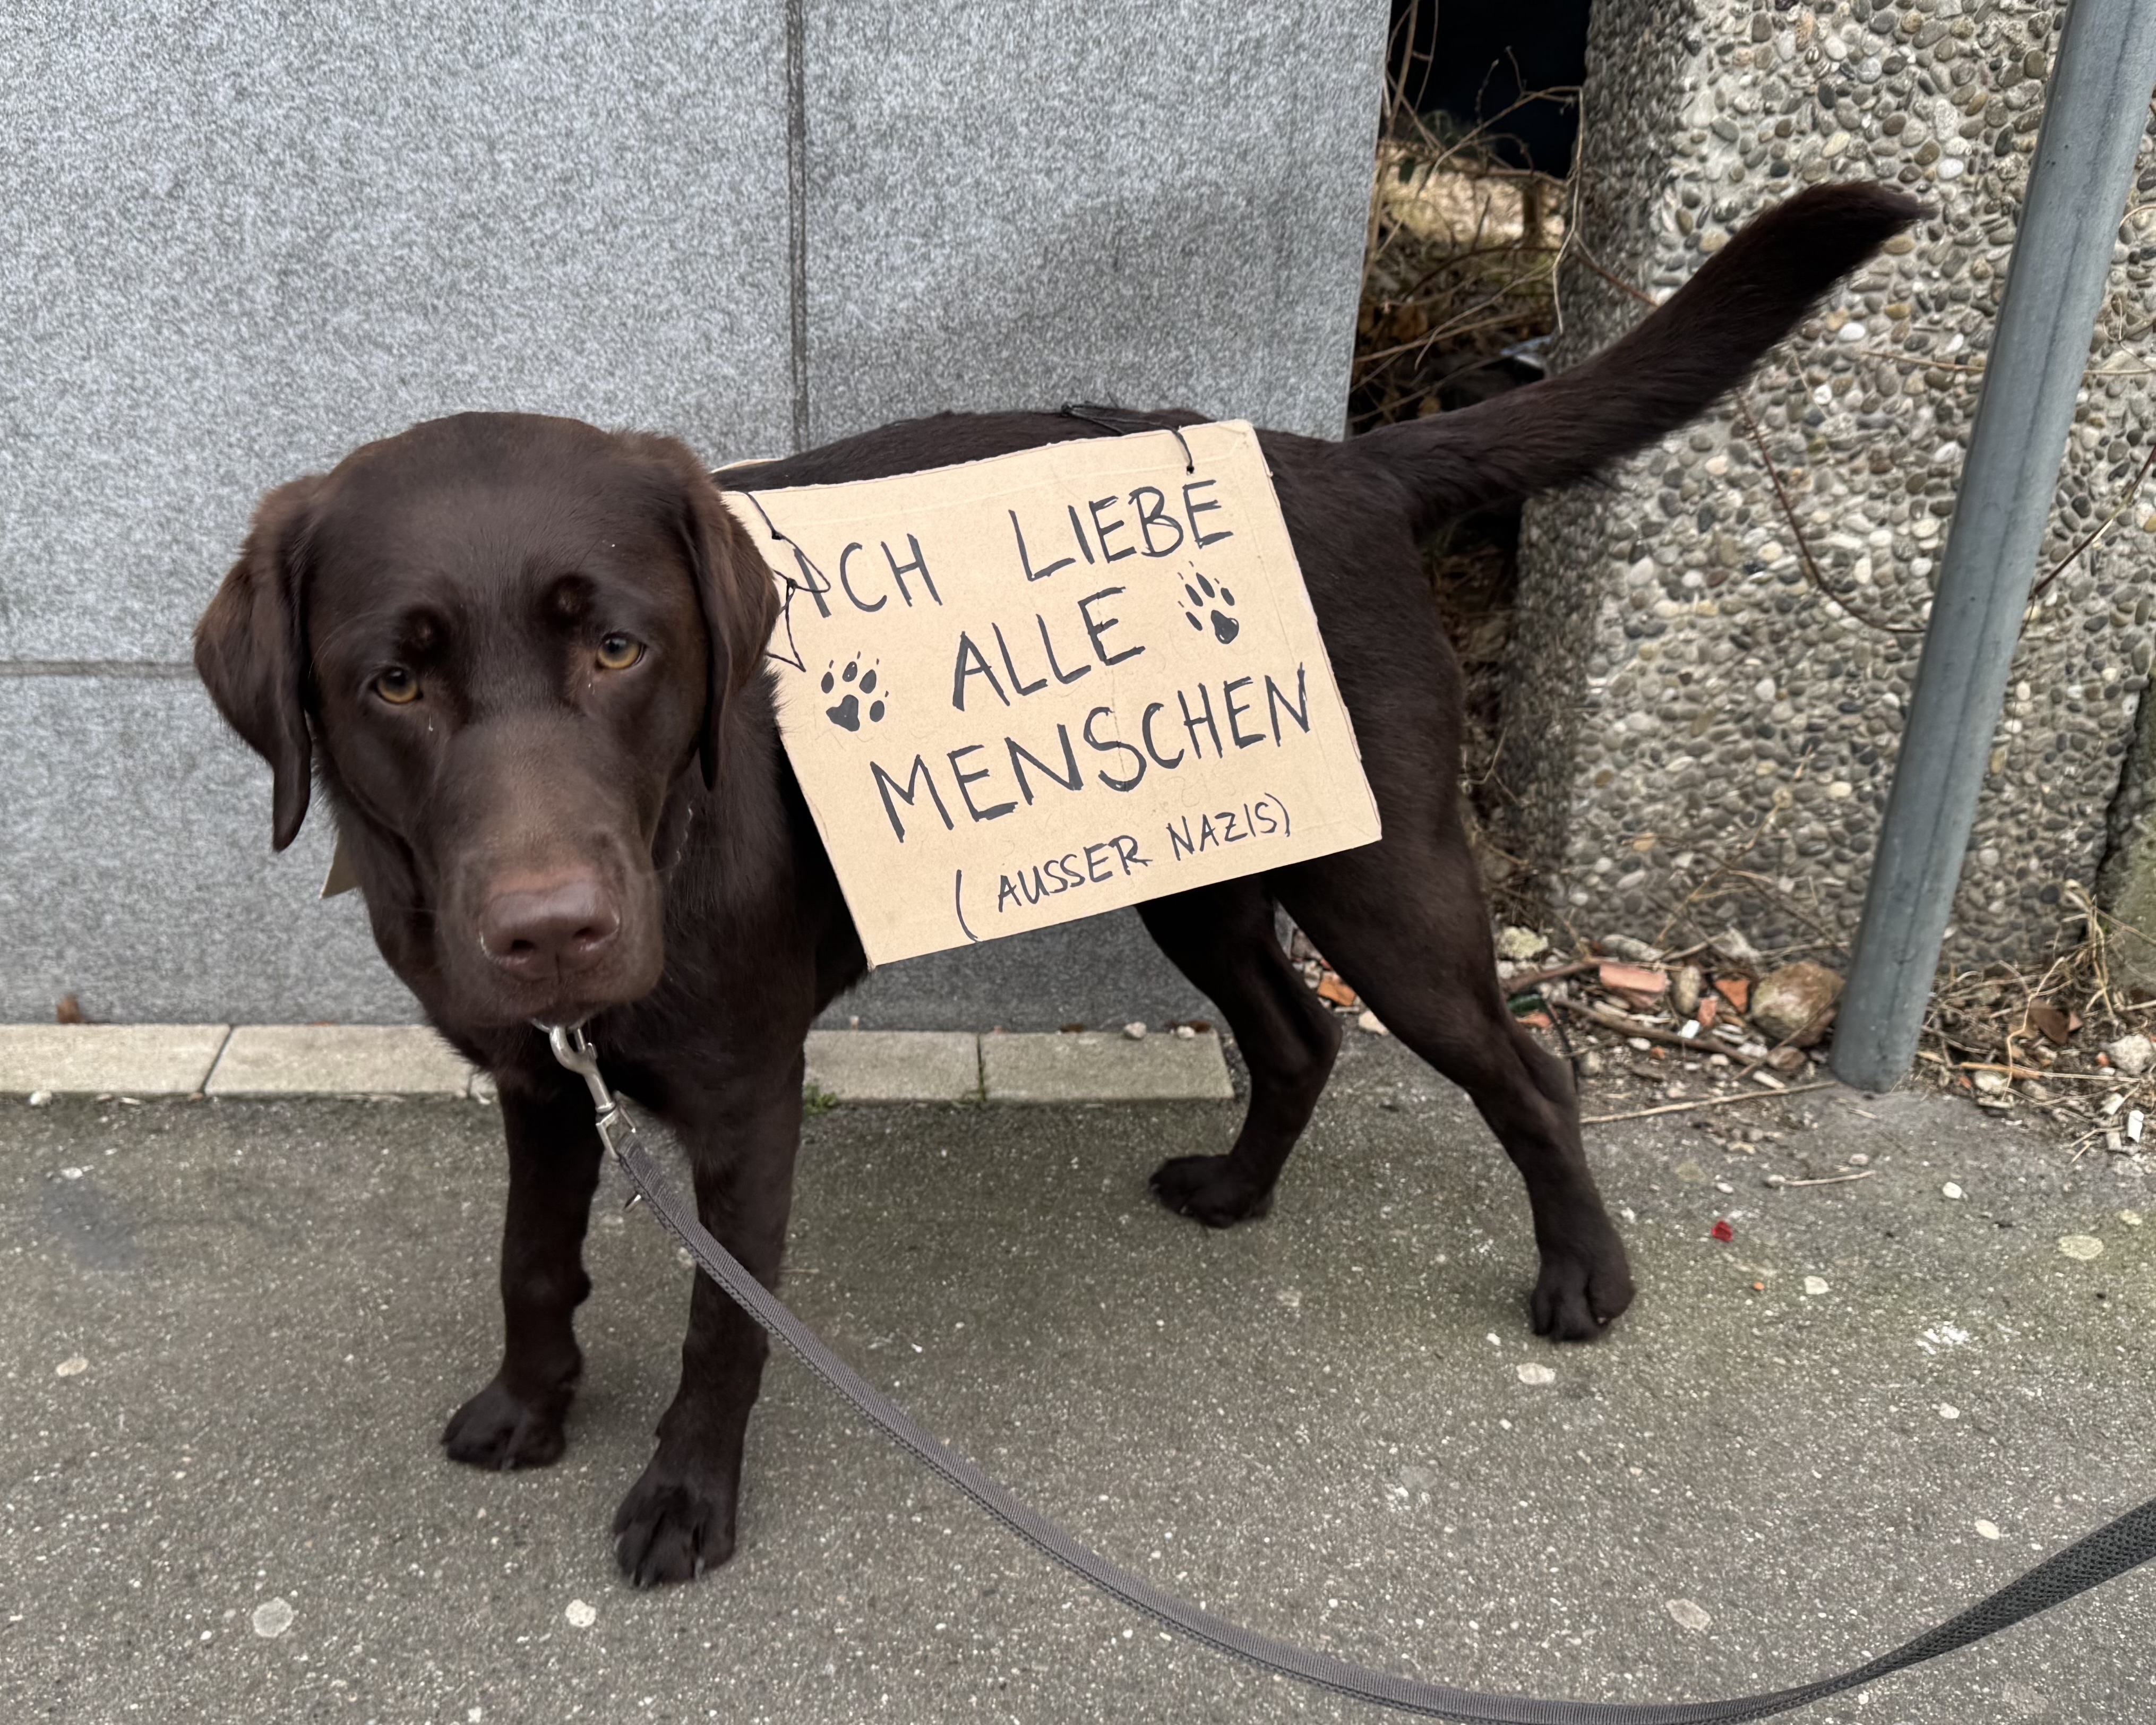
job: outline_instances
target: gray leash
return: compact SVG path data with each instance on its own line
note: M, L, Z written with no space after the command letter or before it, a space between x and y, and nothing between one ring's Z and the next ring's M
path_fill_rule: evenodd
M1768 1718L1966 1646L2111 1579L2156 1556L2156 1499L2133 1510L2057 1553L1955 1618L1851 1671L1763 1695L1716 1702L1654 1704L1543 1701L1522 1696L1471 1691L1370 1669L1248 1629L1202 1609L1083 1546L933 1437L845 1363L729 1254L665 1184L639 1139L637 1129L600 1076L594 1051L578 1029L545 1026L556 1060L585 1079L597 1107L597 1132L641 1197L715 1282L750 1316L921 1463L1041 1553L1104 1593L1188 1637L1302 1683L1395 1710L1472 1725L1713 1725Z

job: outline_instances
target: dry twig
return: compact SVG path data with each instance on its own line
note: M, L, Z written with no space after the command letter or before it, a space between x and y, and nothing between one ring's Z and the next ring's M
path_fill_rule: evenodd
M1581 1124L1604 1123L1722 1106L1737 1103L1769 1100L1838 1087L1829 1081L1776 1090L1753 1090L1707 1099L1674 1103L1617 1113L1581 1117ZM1789 1184L1818 1183L1791 1181Z
M1924 626L1893 625L1871 615L1828 586L1814 557L1779 471L1768 448L1764 436L1743 393L1733 395L1732 404L1765 470L1787 527L1795 544L1801 567L1810 583L1821 595L1835 603L1861 623L1884 634L1920 637L1926 633Z

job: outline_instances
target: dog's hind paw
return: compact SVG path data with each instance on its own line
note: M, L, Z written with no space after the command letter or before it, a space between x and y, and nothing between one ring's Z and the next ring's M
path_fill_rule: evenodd
M692 1579L729 1560L735 1546L734 1492L708 1482L677 1476L654 1460L623 1500L614 1520L617 1558L624 1576L638 1588Z
M567 1400L565 1394L556 1407L540 1407L516 1395L497 1377L453 1414L441 1437L449 1459L470 1466L496 1470L550 1466L560 1458L566 1447L563 1420Z
M1270 1208L1271 1188L1259 1189L1230 1168L1231 1158L1224 1156L1191 1156L1168 1159L1157 1168L1149 1180L1151 1192L1169 1210L1218 1229L1265 1214Z
M1559 1341L1578 1342L1594 1340L1630 1305L1635 1290L1623 1250L1613 1243L1611 1250L1572 1255L1546 1253L1529 1306L1533 1332Z

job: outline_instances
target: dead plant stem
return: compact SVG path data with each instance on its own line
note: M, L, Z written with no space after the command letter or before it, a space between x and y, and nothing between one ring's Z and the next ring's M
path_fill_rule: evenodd
M1820 1082L1771 1091L1763 1089L1734 1093L1722 1096L1674 1103L1624 1112L1581 1117L1581 1124L1604 1123L1722 1106L1743 1102L1769 1100L1838 1087L1832 1081ZM1784 1183L1819 1183L1793 1182Z

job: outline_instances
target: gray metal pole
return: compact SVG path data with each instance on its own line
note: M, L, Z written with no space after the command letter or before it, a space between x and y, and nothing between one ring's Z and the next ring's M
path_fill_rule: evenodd
M2156 76L2156 4L2150 0L2074 0L2065 20L1993 344L1835 1039L1832 1070L1845 1083L1875 1091L1892 1087L1911 1067L1974 819L2049 511Z

